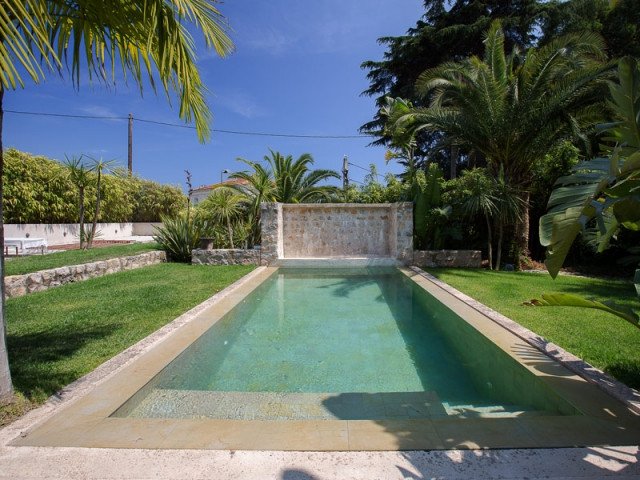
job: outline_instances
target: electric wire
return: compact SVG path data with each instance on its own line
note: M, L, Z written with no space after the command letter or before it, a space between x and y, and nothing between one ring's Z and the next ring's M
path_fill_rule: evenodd
M359 139L368 138L368 135L308 135L279 133L239 131L218 129L212 129L212 132L237 135L274 137L297 138L320 139ZM14 110L5 110L4 113L9 113L25 115L69 118L86 119L115 120L128 120L130 117L91 115L80 115L53 113L37 112L30 112ZM192 126L132 117L133 122L138 122L178 128L182 128L195 130L197 128Z

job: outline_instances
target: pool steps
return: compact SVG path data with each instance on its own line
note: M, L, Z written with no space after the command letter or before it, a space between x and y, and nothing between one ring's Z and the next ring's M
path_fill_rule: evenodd
M206 418L244 420L350 420L427 419L452 417L457 418L505 418L546 415L558 413L533 410L529 407L518 405L479 405L442 403L435 392L392 392L370 393L284 393L262 392L228 392L154 389L148 397L126 412L119 412L115 415L143 418Z

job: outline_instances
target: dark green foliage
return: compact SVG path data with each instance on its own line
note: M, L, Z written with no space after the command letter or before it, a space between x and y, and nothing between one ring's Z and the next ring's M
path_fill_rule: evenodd
M599 33L605 38L609 54L613 59L628 55L640 57L640 6L636 0L622 0L616 3L615 8L610 8L610 0L571 0L564 2L554 1L547 5L543 29L543 41L549 40L560 35L572 32L591 31Z
M383 61L365 61L361 66L367 73L370 87L362 93L375 98L377 107L383 108L385 96L406 98L418 106L423 106L427 103L415 92L415 82L422 72L447 61L455 61L482 53L484 35L493 19L502 19L505 32L505 41L508 51L515 44L529 46L534 42L533 33L536 22L541 18L542 12L539 0L481 0L470 2L463 0L448 1L442 0L426 0L425 5L425 15L404 36L379 38L378 42L387 47ZM377 144L386 144L389 139L384 133L384 119L378 114L373 120L360 128L361 132L372 134L378 138ZM440 136L437 132L423 132L416 137L418 143L417 155L425 154ZM448 152L441 152L445 155L444 164L448 159Z
M640 187L640 119L637 114L640 109L640 72L637 59L625 56L619 63L619 83L609 84L613 101L609 103L619 121L601 126L606 133L605 140L616 143L615 148L607 149L608 156L579 163L572 170L571 174L558 179L548 204L549 212L540 219L540 239L542 244L548 247L545 262L550 273L555 277L558 273L574 240L591 221L595 222L597 229L595 243L599 251L604 251L622 228L636 232L640 231L640 202L637 192Z
M200 242L201 238L213 235L212 223L204 218L200 215L194 214L192 215L180 215L173 217L164 218L161 226L156 228L157 232L155 238L161 247L166 253L169 260L177 262L191 263L191 250L200 247Z
M557 179L564 175L568 175L572 167L576 165L580 159L579 149L569 142L563 142L556 146L538 162L533 165L531 176L532 180L530 198L530 225L531 231L536 231L540 217L546 213L547 209L547 203L553 189L553 186ZM540 245L539 241L530 241L531 257L538 260L543 260L545 248Z

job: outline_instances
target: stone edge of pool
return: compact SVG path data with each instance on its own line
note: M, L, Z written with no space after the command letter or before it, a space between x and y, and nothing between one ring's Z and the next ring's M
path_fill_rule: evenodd
M572 358L567 353L415 267L400 269L435 296L451 295L456 300L456 308L482 322L482 317L492 319L490 330L497 328L498 344L522 345L523 341L539 350L539 358L527 350L527 357L532 365L524 365L539 375L555 389L589 415L489 419L361 420L310 421L300 420L275 421L195 419L145 419L113 418L109 416L178 353L277 269L261 267L250 274L69 386L43 406L3 429L0 433L13 446L44 446L122 448L267 450L413 450L467 448L534 448L621 445L636 445L640 436L640 418L619 402L577 375L573 368L560 376L544 374L545 358ZM552 356L546 349L555 351Z

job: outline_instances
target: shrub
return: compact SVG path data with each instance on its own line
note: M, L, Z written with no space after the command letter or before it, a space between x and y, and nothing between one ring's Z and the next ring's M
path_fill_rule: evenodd
M77 190L70 178L68 168L59 162L40 156L35 156L9 148L4 154L4 172L5 178L3 194L4 208L3 214L5 223L76 223L79 218ZM113 174L102 176L102 195L99 222L151 222L160 221L162 217L176 216L187 203L186 197L179 186L164 185L148 180L128 176L128 171L122 167L117 167ZM87 221L93 221L91 214L95 211L96 191L95 185L89 184L85 192ZM95 177L94 172L88 175Z
M195 214L190 216L184 215L163 218L161 227L156 227L157 232L155 239L166 253L169 260L177 262L191 263L191 250L199 248L201 238L209 236L213 230L210 222L199 215Z

